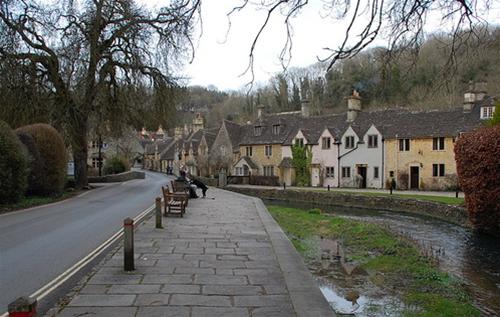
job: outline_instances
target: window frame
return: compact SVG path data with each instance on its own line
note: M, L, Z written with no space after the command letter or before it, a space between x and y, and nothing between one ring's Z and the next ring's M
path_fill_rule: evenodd
M432 172L432 176L435 177L445 177L446 175L446 171L445 164L443 163L434 163L436 164L432 164L433 171Z
M272 126L273 131L272 129L272 131L274 135L279 135L280 133L280 124L276 124Z
M261 136L262 134L262 126L254 126L254 136Z
M410 143L410 139L408 138L404 138L402 139L398 139L399 143L399 152L405 152L410 151L411 148Z
M353 135L347 135L349 136L345 136L345 149L353 149L354 147L355 139Z
M304 138L295 138L294 141L295 141L294 144L300 146L300 147L304 147Z
M344 178L351 178L351 167L349 166L343 166L341 170L341 177Z
M445 149L445 137L434 137L433 139L433 143L432 147L433 151L444 151Z
M378 135L374 134L370 135L368 135L368 148L378 148Z
M379 179L380 177L380 173L379 166L374 166L373 169L373 178L375 179Z
M270 157L273 155L272 146L273 145L265 145L265 156Z
M323 150L327 150L331 149L331 138L329 137L322 137L322 148Z
M246 149L246 156L251 157L253 156L253 147L251 146L246 146L245 151Z
M325 177L328 178L335 178L335 170L334 166L328 166L326 167L325 168Z

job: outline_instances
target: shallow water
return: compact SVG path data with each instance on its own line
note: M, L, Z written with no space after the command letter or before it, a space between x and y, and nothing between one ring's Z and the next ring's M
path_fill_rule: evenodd
M439 265L442 270L453 274L463 280L473 296L475 304L485 316L500 316L500 239L485 235L480 235L462 227L429 217L393 212L353 208L315 206L311 204L282 202L272 200L267 203L284 205L299 208L305 208L320 207L323 211L347 218L381 224L412 239L439 260ZM332 292L338 295L342 290L331 288ZM326 297L330 291L325 289L323 292ZM363 316L361 313L355 316Z

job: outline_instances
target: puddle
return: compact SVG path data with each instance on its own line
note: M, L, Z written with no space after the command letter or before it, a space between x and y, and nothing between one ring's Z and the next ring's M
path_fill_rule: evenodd
M402 309L403 305L396 294L388 294L388 289L383 289L371 282L368 273L358 266L356 262L345 261L344 253L341 245L337 240L325 239L314 237L304 241L308 248L308 252L306 256L309 268L312 271L323 294L339 317L340 316L399 316Z

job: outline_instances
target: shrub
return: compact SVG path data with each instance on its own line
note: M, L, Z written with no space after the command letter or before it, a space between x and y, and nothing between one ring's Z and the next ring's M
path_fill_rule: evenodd
M317 208L312 208L314 209L309 209L308 212L310 214L316 214L318 215L322 213L321 209Z
M120 156L113 156L105 162L103 169L103 171L105 175L112 174L117 174L125 172L128 168L128 161L124 158Z
M27 162L22 144L19 141L15 134L5 122L0 121L0 203L15 202L19 201L24 194L27 186L27 177L28 173L27 166Z
M30 185L31 194L44 195L58 195L63 191L65 183L67 167L66 150L63 139L57 130L48 124L34 124L19 128L15 131L19 134L25 134L31 136L38 151L40 159L41 160L31 167L33 168L30 176L30 180L36 180L36 182Z
M34 139L30 134L20 131L16 131L17 136L18 138L24 146L28 164L29 169L28 182L28 186L26 194L31 195L43 192L44 178L45 177L44 160L40 155L39 151Z
M465 195L465 201L469 214L469 218L473 225L479 230L499 234L500 228L500 165L499 161L500 153L500 125L492 127L483 128L471 133L463 135L457 139L455 146L455 157L457 164L457 171L459 179L459 183Z

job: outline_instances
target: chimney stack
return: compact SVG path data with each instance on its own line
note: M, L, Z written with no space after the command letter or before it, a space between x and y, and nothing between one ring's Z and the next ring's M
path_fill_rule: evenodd
M310 116L310 112L309 101L308 99L302 99L301 102L301 115L304 117L308 117Z
M483 100L487 93L486 90L487 83L485 81L481 81L474 83L473 81L469 81L469 86L468 90L464 93L463 112L471 112L473 107L476 101L477 102Z
M352 95L347 97L347 104L348 108L347 113L347 122L354 122L358 114L361 110L361 98L357 90L353 90Z
M261 118L264 112L265 106L263 105L258 105L257 108L257 118Z

